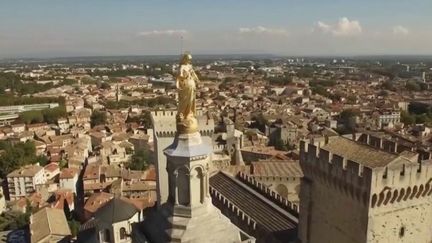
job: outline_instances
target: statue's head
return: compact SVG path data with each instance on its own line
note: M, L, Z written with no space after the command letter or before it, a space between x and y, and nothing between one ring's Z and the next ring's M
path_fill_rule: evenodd
M181 64L190 64L192 59L192 55L188 52L187 52L185 53L184 53L181 59L180 65Z

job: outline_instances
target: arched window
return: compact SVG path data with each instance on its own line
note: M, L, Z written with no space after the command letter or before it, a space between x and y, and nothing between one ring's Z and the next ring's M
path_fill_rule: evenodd
M390 190L387 192L387 193L384 203L384 205L387 205L390 200L392 196L392 194Z
M405 190L403 187L400 191L399 197L398 197L397 201L400 202L404 196L405 194Z
M120 232L120 239L123 240L127 238L127 233L125 227L121 227L120 230L119 234Z
M395 202L398 196L398 190L394 190L393 196L390 202L393 203Z
M429 191L430 187L430 185L428 184L426 184L424 192L423 192L422 196L426 196Z
M382 192L379 194L377 206L380 207L383 202L385 198L385 194Z
M411 190L412 192L411 187L408 187L406 193L405 197L402 199L405 201L408 199L411 194Z
M193 205L197 205L204 202L205 191L204 178L203 170L201 167L197 167L192 170L190 177L190 188L192 196L191 199L191 204Z
M102 233L102 236L103 242L111 242L111 235L109 229L104 229Z
M189 177L189 172L187 168L183 167L178 170L177 182L176 184L177 188L177 192L178 202L181 205L188 206L190 203L190 187L189 182L190 184Z
M372 208L376 206L375 205L377 201L377 196L375 193L372 197L371 205L372 204L371 206Z
M424 188L423 183L421 186L420 184L419 190L416 196L416 198L418 198L422 195Z
M414 197L414 195L415 197L418 191L418 187L416 186L414 186L411 196L408 198L413 199Z

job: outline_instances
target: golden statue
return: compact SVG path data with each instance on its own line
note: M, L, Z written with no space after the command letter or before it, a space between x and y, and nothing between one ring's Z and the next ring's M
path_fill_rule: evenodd
M178 104L177 125L177 129L179 133L193 133L198 131L198 126L196 118L196 85L199 81L198 77L194 71L191 63L192 57L190 53L186 53L181 57L179 72L176 79L176 86L178 90Z

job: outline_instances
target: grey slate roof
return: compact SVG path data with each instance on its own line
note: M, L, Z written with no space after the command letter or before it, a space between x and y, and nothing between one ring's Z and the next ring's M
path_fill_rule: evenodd
M135 206L117 197L115 197L99 209L96 211L95 216L96 219L109 223L114 223L126 220L130 218L139 211Z

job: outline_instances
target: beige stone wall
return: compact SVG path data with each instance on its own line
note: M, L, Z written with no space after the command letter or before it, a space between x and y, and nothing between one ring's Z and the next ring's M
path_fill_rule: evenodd
M408 243L412 242L421 243L432 243L432 172L430 164L424 162L420 171L417 163L411 164L396 163L388 168L374 171L372 187L372 194L370 203L371 209L369 213L368 242L384 243L389 242L393 242Z
M319 180L315 180L310 185L303 183L305 188L301 188L300 222L300 232L299 236L303 243L362 243L366 242L366 235L368 216L368 208L364 203L354 198L349 194L339 188L326 184Z
M432 201L430 195L429 197L408 201L401 202L371 209L369 216L368 243L392 243L396 242L401 243L428 243L432 242Z
M300 211L299 236L302 243L344 243L348 242L375 243L432 243L432 163L424 160L419 167L417 157L407 154L403 157L394 160L384 167L369 168L356 166L356 163L321 149L311 144L301 144L301 166L305 176L301 184L300 196L301 200ZM328 161L332 160L331 167Z

